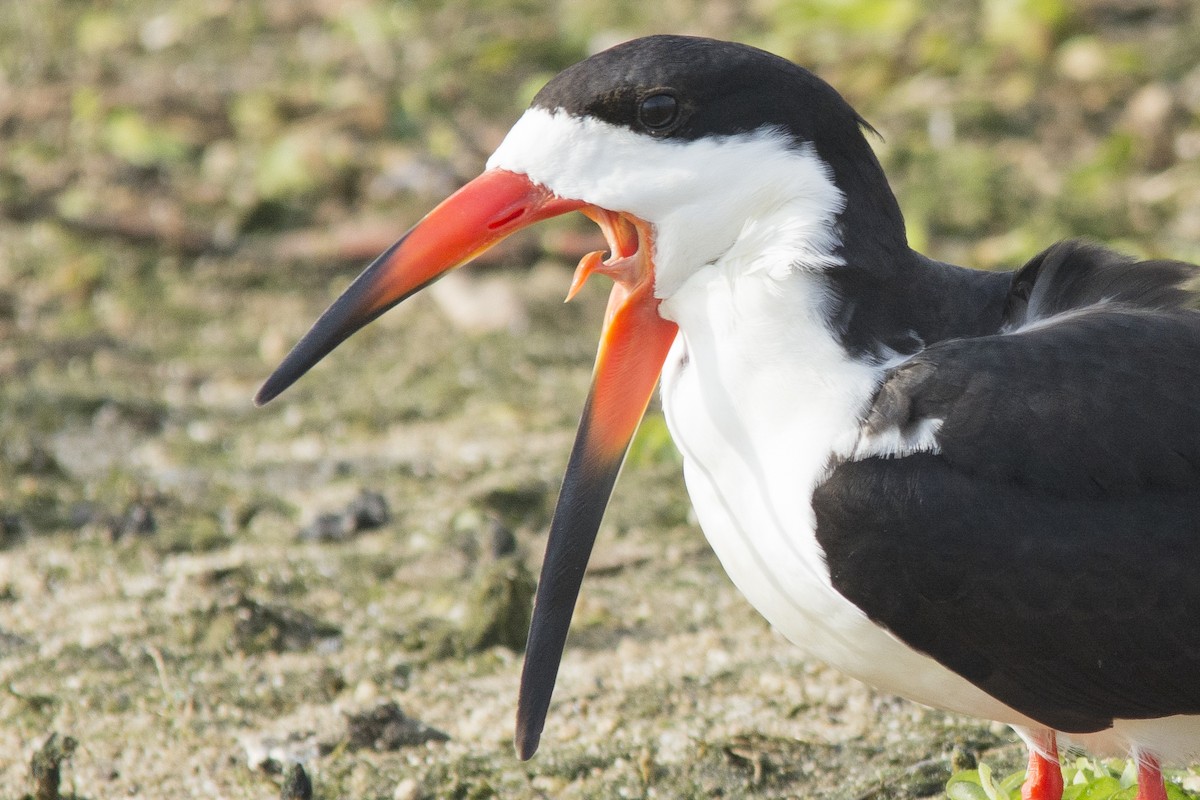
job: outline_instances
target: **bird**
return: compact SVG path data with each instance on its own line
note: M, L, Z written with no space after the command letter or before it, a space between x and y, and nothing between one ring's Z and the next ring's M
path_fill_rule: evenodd
M1059 240L1014 271L985 271L939 262L910 248L901 209L867 137L875 131L828 82L784 58L741 43L659 34L618 44L563 70L538 92L476 177L436 207L360 274L296 344L255 396L259 405L274 398L361 326L517 230L577 210L599 225L609 249L585 254L575 271L567 299L597 273L613 280L589 390L553 517L535 599L519 692L515 741L518 757L528 760L539 747L575 601L622 460L656 387L698 523L733 583L772 626L812 656L878 689L941 709L1009 724L1029 747L1025 800L1058 800L1063 793L1060 748L1136 758L1139 800L1166 800L1162 764L1187 763L1200 751L1200 431L1200 268L1178 260L1139 260L1086 240Z

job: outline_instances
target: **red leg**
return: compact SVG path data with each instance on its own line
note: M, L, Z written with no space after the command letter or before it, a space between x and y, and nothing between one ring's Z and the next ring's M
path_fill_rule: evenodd
M1152 756L1142 754L1137 756L1138 768L1138 789L1136 800L1167 800L1165 785L1159 762Z
M1022 800L1061 800L1064 788L1061 767L1058 759L1057 744L1053 733L1049 733L1047 739L1042 741L1049 757L1044 756L1036 749L1031 746L1026 779L1021 790ZM1157 798L1142 798L1139 800L1157 800Z

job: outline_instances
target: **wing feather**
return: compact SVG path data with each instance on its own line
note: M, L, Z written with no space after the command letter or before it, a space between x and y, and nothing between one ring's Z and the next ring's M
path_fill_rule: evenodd
M1094 246L1066 242L1034 259L1014 280L1005 333L936 343L890 372L865 417L865 434L911 430L937 419L934 452L860 458L837 465L813 495L818 533L834 586L875 621L1024 714L1062 731L1085 732L1103 729L1114 719L1200 713L1200 556L1200 316L1186 287L1197 268L1177 262L1136 263Z

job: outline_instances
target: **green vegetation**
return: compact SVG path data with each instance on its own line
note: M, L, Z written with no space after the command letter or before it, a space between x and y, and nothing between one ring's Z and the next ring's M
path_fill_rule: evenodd
M537 88L553 73L603 45L644 32L673 31L741 39L798 60L834 82L883 134L875 144L905 207L913 243L934 256L987 268L1016 265L1055 238L1082 232L1141 254L1200 259L1200 25L1194 4L1083 0L831 0L756 2L289 0L10 2L0 19L0 797L259 797L279 794L290 760L302 759L316 798L921 797L942 794L955 750L985 757L999 776L1021 765L1022 750L1007 733L880 696L811 663L772 633L735 593L690 521L676 456L655 410L634 444L585 587L541 754L525 765L510 747L523 612L588 377L605 296L595 288L562 305L574 260L601 245L588 224L573 219L541 227L380 320L265 410L249 403L257 384L358 268L479 167ZM1068 781L1096 789L1127 786L1122 767L1079 762ZM362 497L383 497L391 514L368 526L350 509ZM956 777L951 794L1011 785L978 772Z
M1063 800L1134 800L1137 794L1137 770L1135 762L1120 760L1103 761L1082 757L1066 759L1063 770L1064 784ZM1021 800L1020 789L1025 777L1025 770L1013 772L999 780L986 765L980 764L978 769L966 770L955 774L947 784L948 800ZM1180 788L1177 781L1187 778L1188 773L1180 771L1167 771L1167 797L1171 800L1188 800L1197 796Z

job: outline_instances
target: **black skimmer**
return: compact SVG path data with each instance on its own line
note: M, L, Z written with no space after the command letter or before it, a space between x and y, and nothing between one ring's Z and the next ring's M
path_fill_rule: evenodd
M868 126L831 86L797 65L749 46L689 37L655 36L622 44L566 69L542 89L476 178L436 208L365 270L315 324L262 387L256 401L271 400L353 332L408 296L522 227L577 209L601 225L611 251L582 258L570 294L595 272L615 280L588 397L549 535L521 682L516 740L519 757L529 758L538 745L584 568L624 454L661 374L662 402L700 525L735 584L770 623L814 656L876 687L923 703L1012 725L1031 747L1025 798L1058 798L1063 788L1056 752L1067 745L1137 758L1142 800L1165 798L1160 762L1188 762L1200 753L1200 533L1200 317L1193 265L1170 261L1137 262L1093 244L1058 242L1014 273L987 273L939 263L909 249L902 214L863 132Z

